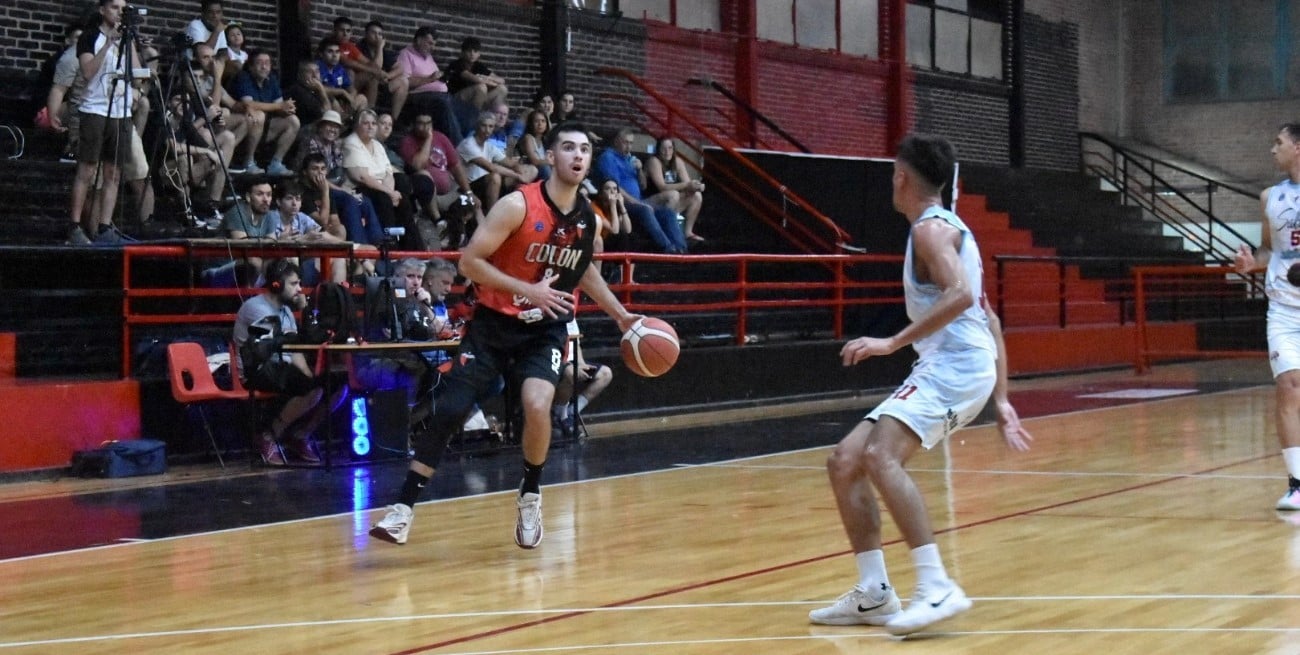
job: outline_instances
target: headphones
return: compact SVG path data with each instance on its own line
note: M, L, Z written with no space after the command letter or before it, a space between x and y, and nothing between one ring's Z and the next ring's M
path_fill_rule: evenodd
M297 272L297 267L291 262L285 259L275 259L270 262L265 269L264 280L264 288L275 294L279 294L284 290L285 280L290 274Z

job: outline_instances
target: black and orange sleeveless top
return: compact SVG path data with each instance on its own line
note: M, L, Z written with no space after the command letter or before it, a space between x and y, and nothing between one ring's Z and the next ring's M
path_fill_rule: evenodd
M539 281L549 274L559 277L551 286L572 294L591 262L598 222L586 199L578 195L574 208L567 215L562 213L545 193L543 181L523 186L520 190L525 199L526 214L522 223L487 260L508 276L531 283ZM572 313L550 319L525 299L502 290L481 285L478 298L480 304L502 314L519 318L525 322L566 322L572 318Z

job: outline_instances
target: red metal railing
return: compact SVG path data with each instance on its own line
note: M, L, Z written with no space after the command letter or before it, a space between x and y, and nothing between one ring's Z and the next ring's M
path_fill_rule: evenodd
M1247 318L1240 312L1226 306L1226 303L1253 299L1256 294L1257 281L1237 274L1231 266L1138 266L1133 268L1136 333L1135 368L1137 373L1149 372L1152 360L1176 358L1199 359L1254 357L1265 357L1268 351L1255 348L1223 349L1199 348L1192 350L1162 348L1160 344L1151 342L1148 316L1152 303L1161 302L1169 305L1214 302L1225 303L1221 314L1225 317ZM1263 315L1248 317L1263 322ZM1240 284L1230 284L1235 277Z
M673 255L626 253L607 253L599 256L606 266L620 266L622 283L609 285L629 311L667 316L704 312L734 312L736 317L735 344L745 344L750 337L749 322L755 311L797 308L830 308L830 319L825 326L838 340L844 336L845 308L872 305L897 305L902 303L901 281L851 281L845 269L862 264L902 264L900 255L770 255L748 254L706 255ZM122 377L131 377L133 328L141 326L233 323L236 312L195 311L193 302L187 312L143 308L138 301L154 299L244 298L257 290L197 288L192 274L174 286L137 286L131 275L141 259L188 260L193 265L233 256L225 245L216 244L156 246L129 246L123 249L123 322ZM684 283L665 282L645 283L635 280L636 264L733 265L735 274L728 281ZM376 251L351 252L344 246L293 247L240 248L239 254L245 257L273 256L378 258ZM386 254L392 260L409 257L457 259L459 253L395 251ZM791 281L792 275L783 275L787 266L792 271L813 269L822 280ZM763 276L786 281L755 279L754 265L779 269L783 274ZM584 299L579 314L600 311L589 299ZM698 300L700 294L730 295L730 299L706 301Z
M681 136L670 121L680 120L725 152L729 157L758 180L779 192L783 199L804 212L813 219L814 223L833 234L837 241L833 244L819 237L815 237L814 244L824 252L832 252L835 247L845 248L851 240L850 235L829 218L733 147L730 139L716 133L679 107L676 103L659 93L637 76L626 70L618 68L606 67L597 69L596 73L624 78L665 109L669 116L667 121L658 118L633 98L628 100L644 114L661 123L674 136ZM759 214L758 218L778 229L781 234L789 234L781 227L798 225L806 235L812 235L811 230L800 221L790 221L787 216L777 213L783 220L773 220L771 215ZM738 184L740 189L755 189L752 185L734 175L731 183ZM802 250L810 251L807 244L803 244ZM758 197L758 193L751 193L751 197Z

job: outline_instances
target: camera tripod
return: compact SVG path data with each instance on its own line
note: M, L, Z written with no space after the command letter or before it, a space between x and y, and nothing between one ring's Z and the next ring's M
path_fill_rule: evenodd
M208 146L216 153L216 163L223 175L225 190L233 197L236 193L226 157L219 146L218 127L208 109L208 99L201 97L192 59L185 57L186 50L193 47L194 43L183 31L172 38L173 50L163 88L159 89L160 124L163 133L157 140L151 161L155 162L155 170L168 170L167 179L178 191L187 228L209 233L220 228L219 206L197 211L191 190L195 182L193 135L187 134L197 122L201 122ZM173 145L177 146L171 154L176 164L174 171L178 179L172 179L172 172L165 163ZM183 100L177 112L172 111L170 100L178 92ZM244 208L237 202L233 210L242 214ZM213 80L213 84L220 85L220 80Z

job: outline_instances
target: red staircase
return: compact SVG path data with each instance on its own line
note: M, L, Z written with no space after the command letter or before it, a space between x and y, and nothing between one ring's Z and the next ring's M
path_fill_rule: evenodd
M975 234L984 262L984 289L994 306L998 307L1001 294L1010 373L1019 374L1134 364L1136 350L1134 325L1120 325L1121 308L1119 303L1105 299L1103 281L1081 279L1077 265L1067 265L1064 270L1066 328L1060 328L1062 284L1060 267L1054 262L1030 263L1024 262L1007 265L1001 291L998 287L996 255L1055 256L1056 249L1032 246L1032 232L1010 227L1010 214L988 210L984 196L963 193L958 199L957 212ZM1152 337L1188 350L1196 350L1195 325L1187 323L1153 326Z
M24 380L16 377L16 339L13 333L0 333L0 407L6 408L0 426L0 474L32 469L67 467L74 451L97 447L104 441L140 438L139 388L134 380Z

